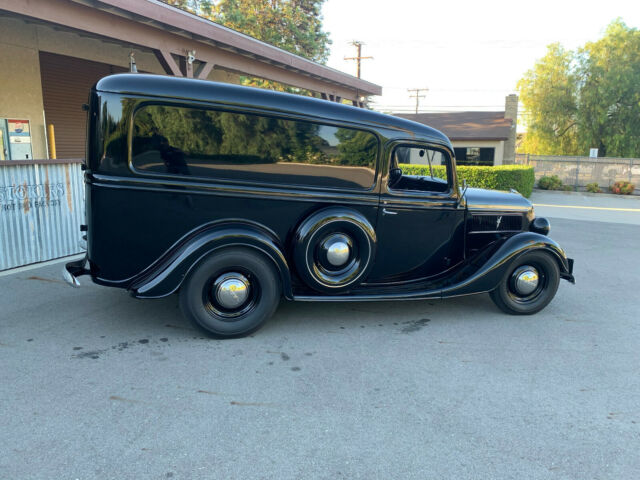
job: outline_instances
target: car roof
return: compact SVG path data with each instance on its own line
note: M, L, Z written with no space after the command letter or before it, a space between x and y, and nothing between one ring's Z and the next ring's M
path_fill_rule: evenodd
M96 83L95 90L120 94L140 95L209 102L270 110L332 120L339 122L350 122L368 126L375 129L385 129L384 135L392 139L421 139L452 147L449 139L441 132L423 124L365 109L311 97L225 83L160 75L140 74L115 74L103 78Z

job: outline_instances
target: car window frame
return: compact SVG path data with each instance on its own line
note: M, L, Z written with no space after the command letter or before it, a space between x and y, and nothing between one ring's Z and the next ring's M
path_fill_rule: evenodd
M251 187L283 189L307 190L319 192L334 192L354 194L370 194L378 192L381 167L381 160L384 150L379 133L372 129L348 123L339 123L332 120L315 117L311 118L287 112L277 112L255 108L248 108L210 103L175 101L171 99L154 99L140 98L132 110L128 118L127 153L129 170L137 176L167 179L178 181L190 181L212 185L241 185ZM192 176L140 170L133 164L133 137L135 117L137 113L145 107L158 105L179 108L188 108L248 115L254 115L284 120L305 122L325 126L350 129L365 132L373 135L377 143L377 149L374 161L373 182L368 188L356 188L333 186L325 186L237 179Z
M383 191L387 194L396 197L412 197L446 199L458 197L457 180L455 169L453 167L453 159L455 158L447 147L426 141L397 140L390 143L385 150L385 172L381 181L383 185ZM421 148L435 150L443 154L448 160L446 164L447 170L447 181L448 189L444 192L417 190L409 190L393 189L389 187L389 174L391 167L394 150L399 147Z

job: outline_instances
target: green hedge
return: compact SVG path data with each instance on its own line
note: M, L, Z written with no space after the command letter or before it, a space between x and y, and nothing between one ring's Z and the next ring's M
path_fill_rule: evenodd
M508 191L511 187L526 197L530 197L535 181L534 171L533 167L518 165L506 165L502 166L457 166L458 181L461 186L464 179L470 187ZM415 175L430 176L429 165L401 164L400 167L405 174ZM445 166L433 166L433 173L435 177L446 178Z

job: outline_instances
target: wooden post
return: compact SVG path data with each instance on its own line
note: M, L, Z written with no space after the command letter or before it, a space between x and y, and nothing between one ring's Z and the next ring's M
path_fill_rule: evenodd
M48 132L49 150L50 158L52 159L57 159L56 150L55 136L54 129L54 125L50 123L47 127Z

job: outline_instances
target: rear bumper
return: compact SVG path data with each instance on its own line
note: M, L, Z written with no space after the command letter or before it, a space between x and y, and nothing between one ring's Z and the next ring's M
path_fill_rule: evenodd
M63 278L67 284L78 289L81 285L77 277L88 274L91 272L86 268L87 258L85 257L81 259L73 262L67 263L63 269Z

